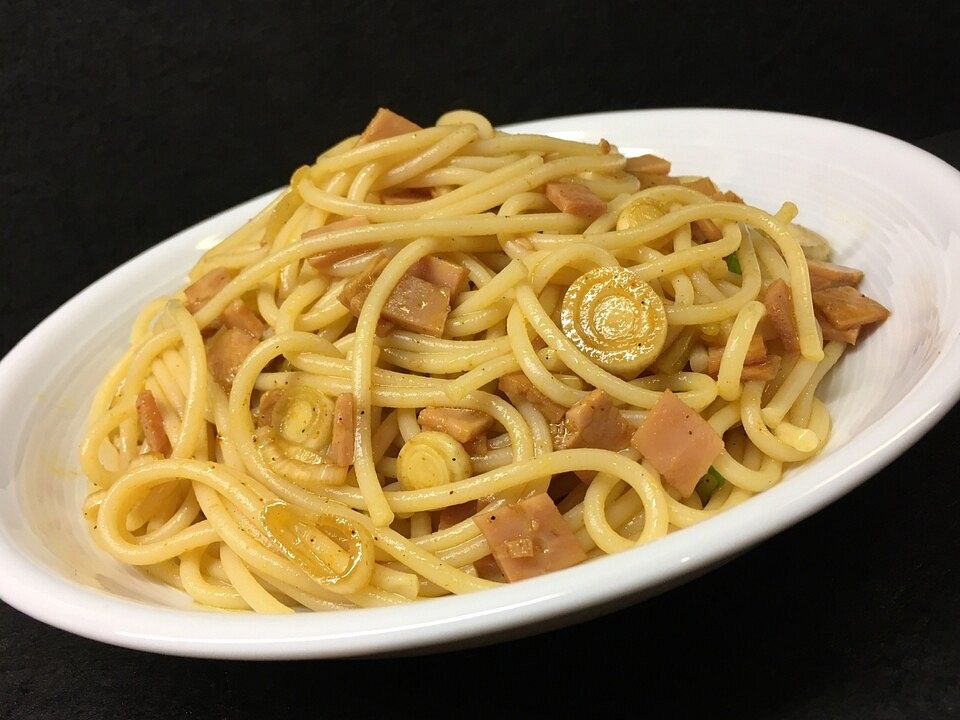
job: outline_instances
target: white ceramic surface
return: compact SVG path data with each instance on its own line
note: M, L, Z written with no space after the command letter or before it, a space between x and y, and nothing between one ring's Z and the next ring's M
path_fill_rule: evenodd
M134 314L147 300L177 287L198 255L255 212L270 195L254 199L187 230L125 264L68 302L23 340L0 364L0 563L0 598L38 619L79 634L123 646L184 655L242 658L326 657L391 652L493 638L566 623L644 597L697 574L808 515L850 490L906 449L953 405L960 392L960 175L943 162L901 141L851 126L798 116L726 110L661 110L588 115L528 123L510 128L591 142L605 136L628 154L654 152L672 159L676 174L709 174L721 187L734 189L751 203L773 210L786 198L798 203L801 222L832 238L840 261L866 270L865 291L894 310L890 320L845 358L826 383L823 394L834 418L834 434L826 451L771 490L714 519L639 549L485 593L426 601L402 607L276 617L215 613L192 608L184 596L113 560L95 547L81 522L79 507L86 487L78 468L76 448L93 388L122 349Z

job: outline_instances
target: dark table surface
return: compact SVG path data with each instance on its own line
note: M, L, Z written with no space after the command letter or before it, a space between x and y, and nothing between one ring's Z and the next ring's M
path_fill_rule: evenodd
M365 717L420 715L539 717L552 707L554 717L616 713L631 716L667 709L673 717L707 714L718 717L820 718L833 717L908 718L960 716L960 551L958 473L960 465L960 408L954 408L936 427L892 465L836 503L704 577L644 603L580 625L489 647L414 658L257 664L173 658L110 647L45 626L0 603L0 718L253 718L278 716ZM5 324L3 351L52 308L40 303L16 306L22 331ZM960 168L960 131L916 142ZM94 280L98 269L79 267L84 283ZM54 287L37 295L63 302Z

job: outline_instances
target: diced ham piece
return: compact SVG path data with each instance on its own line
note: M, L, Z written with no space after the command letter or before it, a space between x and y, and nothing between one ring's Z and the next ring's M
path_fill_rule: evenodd
M564 417L566 408L553 401L536 388L521 370L501 377L498 384L499 389L515 402L522 400L529 402L540 411L549 423L560 423Z
M818 316L818 320L821 330L824 342L837 341L846 343L850 345L855 345L858 339L860 331L860 326L843 330L838 330Z
M384 256L367 265L363 270L349 280L343 287L338 297L339 301L348 308L355 317L359 317L364 303L376 279L389 261Z
M307 259L312 266L319 270L327 270L336 263L351 257L367 252L374 246L366 245L360 245L331 250L322 252ZM355 216L337 221L316 229L311 230L303 234L301 239L305 240L324 235L332 231L364 226L370 224L366 216Z
M640 156L627 159L624 169L627 173L639 173L659 175L668 175L671 169L671 165L670 161L652 154L645 154Z
M462 444L464 448L471 457L477 457L485 455L489 452L489 445L487 436L485 434L481 434Z
M446 290L449 294L452 302L466 287L468 279L468 271L464 266L442 258L431 256L426 256L413 265L408 271L409 274Z
M744 361L744 366L751 366L764 363L767 359L767 355L765 343L759 333L755 333L752 337ZM724 346L711 346L708 351L708 361L707 374L717 377L724 350Z
M740 196L732 191L729 190L724 192L715 194L714 199L721 202L729 202L743 204L744 202Z
M222 328L207 342L207 363L209 371L225 391L230 389L241 364L258 343L257 339L245 331L235 328Z
M682 497L690 496L717 456L724 449L723 440L702 417L668 390L663 393L633 437L632 444L660 473L664 481L679 491Z
M222 314L222 324L227 327L241 330L256 338L261 338L268 327L239 297L230 303Z
M233 279L231 275L224 267L218 267L211 270L189 286L184 291L186 298L186 307L191 313L195 313L201 308L224 287Z
M381 314L383 318L408 330L436 337L442 336L447 317L450 311L450 295L445 289L410 275L405 275L398 283L387 299Z
M694 190L710 197L714 196L718 193L718 189L709 177L700 177L694 180L682 183L683 187L684 187Z
M423 190L412 188L414 189L401 189L382 193L381 198L382 204L387 205L404 205L420 203L433 198L432 194Z
M423 129L420 126L386 108L380 107L359 138L358 146L368 143Z
M409 330L437 337L441 336L450 310L449 294L442 288L410 275L404 275L392 291L382 309L378 334L383 335L395 324ZM339 299L351 312L354 316L359 317L364 303L376 279L388 262L387 258L380 258L356 275L342 288ZM384 320L390 324L384 325Z
M586 556L571 529L547 494L538 494L519 503L490 512L475 516L474 520L489 544L494 558L508 581L514 582L572 566L584 561Z
M599 389L592 392L565 412L563 437L560 443L560 449L591 447L616 451L622 450L629 445L634 429L623 417L619 410L613 403L611 396Z
M780 356L776 355L769 355L767 359L761 363L749 365L744 365L741 373L740 380L744 382L759 380L767 382L775 378L779 370L782 360Z
M489 429L494 424L494 420L490 415L477 410L462 408L440 407L429 407L424 409L419 413L418 420L421 426L427 429L446 433L461 443L469 442Z
M172 447L163 425L162 417L157 403L151 391L145 390L137 395L136 406L139 422L142 428L146 443L152 451L160 453L165 456L169 456Z
M498 582L502 582L506 580L504 575L496 561L492 555L489 554L472 563L475 569L479 578Z
M694 220L694 224L703 236L705 240L711 242L719 240L722 238L722 232L718 225L709 219Z
M555 206L563 212L589 218L595 218L607 211L607 204L583 184L570 182L552 182L545 185L546 196Z
M334 422L331 442L326 457L327 461L334 465L346 467L352 464L354 460L354 449L356 430L356 413L354 396L350 393L345 393L338 396L335 405Z
M863 278L865 274L860 270L820 260L808 259L807 262L812 289L817 290L837 286L846 286L857 287Z
M854 287L843 285L814 291L812 295L814 305L818 314L836 330L846 330L884 321L890 315L890 311L876 301L862 294Z
M444 507L440 510L438 518L438 530L443 530L453 526L473 516L477 511L477 500L472 500L467 502L456 505Z
M764 295L763 301L769 318L775 328L786 352L799 353L799 340L790 287L783 279L778 279L769 285Z
M636 171L631 172L639 181L641 190L656 186L673 185L680 185L680 180L676 177L651 173L647 173Z
M256 421L259 426L270 425L272 421L273 410L277 403L281 398L283 394L282 389L273 389L265 392L261 395L256 413Z

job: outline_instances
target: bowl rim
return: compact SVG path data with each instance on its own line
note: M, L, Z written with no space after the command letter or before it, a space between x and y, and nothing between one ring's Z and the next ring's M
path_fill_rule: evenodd
M643 547L643 551L598 558L582 566L490 591L387 608L356 609L337 613L299 613L289 616L259 616L246 613L212 613L201 610L159 607L117 597L74 583L22 556L6 528L0 523L0 578L0 599L36 619L72 633L119 646L176 655L217 658L282 659L355 656L434 646L511 630L612 603L621 602L734 555L810 515L857 486L912 445L960 399L960 334L955 327L941 352L914 387L881 418L832 453L826 461L833 470L806 482L784 482L711 520ZM104 306L122 277L133 268L169 251L171 243L201 234L207 224L265 203L276 191L267 192L199 222L123 263L60 306L0 359L0 425L4 422L11 395L20 382L28 382L36 363L77 319L89 316L90 308ZM579 123L598 130L610 117L649 116L721 117L728 122L748 121L801 123L872 143L921 165L924 173L960 192L960 173L946 162L904 141L858 126L822 118L766 111L705 108L664 108L588 113L513 124L503 130L563 131L558 125ZM951 210L960 228L960 208Z

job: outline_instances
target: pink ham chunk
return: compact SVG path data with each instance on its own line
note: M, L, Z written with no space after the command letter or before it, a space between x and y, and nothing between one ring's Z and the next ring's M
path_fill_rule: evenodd
M579 183L567 182L546 183L545 190L547 198L559 209L563 212L587 218L595 218L603 214L607 209L606 203L592 192L588 187Z
M359 138L358 146L364 144L420 130L420 126L386 108L380 107Z
M857 287L864 277L864 271L828 262L811 259L807 259L807 263L809 272L812 290L818 290L829 287L842 286Z
M232 385L241 364L257 344L258 340L243 330L227 327L218 331L207 343L207 365L210 372L223 389L228 391Z
M549 422L554 424L559 423L563 420L566 408L553 401L536 388L523 372L519 371L501 377L498 384L499 390L505 394L514 402L524 400L534 405Z
M436 337L442 336L447 317L450 311L450 295L445 289L410 275L404 275L390 294L381 312L381 318L387 320L408 330Z
M382 309L377 334L387 334L395 324L405 329L437 337L441 337L450 309L450 295L445 289L406 273L391 292ZM338 297L341 303L348 307L353 315L358 317L377 278L389 261L385 257L371 263L343 287Z
M463 266L445 259L433 256L426 256L409 268L408 274L442 288L448 292L452 302L466 288L468 277L468 270Z
M346 467L353 463L356 431L356 413L354 396L350 393L344 393L337 397L334 410L334 422L332 438L326 457L327 461L334 465Z
M814 307L819 315L836 330L842 331L882 322L889 316L890 311L878 302L860 293L855 287L843 285L816 290L812 295Z
M689 497L694 491L696 486L724 447L722 439L702 417L668 390L664 392L632 439L632 445L658 470L664 481L679 491L682 497Z
M243 331L256 338L261 338L267 327L266 325L241 299L237 298L231 302L223 312L221 317L223 325L229 328L235 328Z
M423 428L446 433L461 443L467 443L488 430L494 423L494 419L485 413L477 410L461 408L441 407L428 407L419 412L418 421Z
M586 555L569 526L547 494L538 494L518 504L475 516L474 520L489 544L494 558L505 576L511 582L526 579L578 564L586 559Z
M327 270L332 266L341 261L369 251L374 245L359 245L357 246L345 247L322 252L308 258L308 262L315 268L319 270ZM354 216L328 224L322 227L311 230L303 234L301 239L306 240L318 237L333 231L365 226L370 223L365 216Z
M218 267L211 270L185 289L186 301L186 307L191 313L195 313L201 308L224 287L232 280L232 276L224 267Z
M467 502L442 508L439 512L437 530L443 530L458 524L476 514L478 504L476 500L472 500Z
M157 403L151 391L145 390L137 395L136 406L138 417L146 443L152 451L157 452L168 457L172 448L164 427L161 414Z
M778 279L769 285L764 295L763 300L768 316L777 333L786 351L792 353L798 353L800 348L791 292L790 288L784 280Z
M624 418L607 393L598 389L573 406L565 413L562 437L559 445L560 449L591 447L616 451L622 450L629 445L634 429Z
M638 173L660 175L669 175L671 168L671 162L661 157L651 154L644 154L644 155L627 159L624 170L628 173Z
M836 341L843 342L850 345L855 345L858 340L861 326L854 327L844 330L838 330L818 316L818 320L824 341L827 342Z

